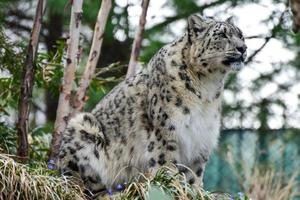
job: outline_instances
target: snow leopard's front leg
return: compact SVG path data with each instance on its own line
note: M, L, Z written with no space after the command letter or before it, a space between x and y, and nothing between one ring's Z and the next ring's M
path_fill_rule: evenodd
M208 159L207 156L201 155L197 157L192 161L191 161L188 167L191 169L189 170L185 170L185 174L189 183L193 185L194 184L202 187L203 185L203 177L206 164Z
M148 160L148 171L154 176L159 168L164 165L173 164L178 168L179 172L184 174L189 184L202 187L203 185L203 175L205 167L207 160L207 158L200 156L187 165L180 162L180 157L178 145L174 140L168 141L162 140L162 146L157 148L161 149L154 150L158 144L153 141L149 141L147 148L148 152L147 154Z
M163 139L161 134L159 130L155 132L155 137L148 141L147 144L147 152L145 156L148 160L146 161L147 165L147 171L151 173L154 176L159 168L164 165L170 164L177 164L180 157L179 152L179 147L178 143L174 140L171 140Z

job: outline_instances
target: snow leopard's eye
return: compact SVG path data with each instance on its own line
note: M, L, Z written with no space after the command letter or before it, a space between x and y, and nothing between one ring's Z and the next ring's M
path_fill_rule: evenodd
M222 38L228 38L226 34L225 33L221 33L218 35Z
M245 39L242 33L239 35L239 38L243 41L245 41Z
M237 33L239 38L244 41L244 37L242 31L238 28L237 27L238 32L239 33Z

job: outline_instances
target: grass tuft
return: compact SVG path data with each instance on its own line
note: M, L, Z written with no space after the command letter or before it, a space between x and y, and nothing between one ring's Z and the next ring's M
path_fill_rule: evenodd
M154 177L149 174L142 174L135 180L127 186L125 190L121 193L114 196L114 198L119 200L132 199L146 200L153 199L162 199L191 200L195 199L200 200L226 200L230 199L230 196L223 194L213 194L205 191L200 187L191 186L187 181L185 176L178 172L177 168L170 166L164 166L159 169Z
M38 166L34 168L16 162L8 155L0 154L0 200L41 200L39 199L50 200L81 200L85 199L83 192L80 185L80 181L71 179L64 176L61 176L52 171L46 169L46 166Z
M255 168L253 172L248 190L245 190L249 196L256 200L289 200L293 199L297 196L299 196L299 184L296 179L299 173L297 171L292 174L288 180L285 180L283 172L277 172L273 169L269 169L264 171L262 171L257 168Z
M0 154L0 200L51 200L82 200L91 199L84 195L84 187L81 181L74 178L69 178L58 174L57 172L48 170L44 164L36 163L36 166L23 165L16 162L8 155L4 154ZM187 181L185 176L178 172L177 168L174 166L162 166L154 176L147 174L141 174L126 186L125 190L121 192L116 192L112 197L107 194L103 196L95 195L92 199L141 200L170 200L174 199L179 200L241 200L245 200L249 198L234 198L229 195L221 193L212 193L205 191L200 187L196 186L191 186Z

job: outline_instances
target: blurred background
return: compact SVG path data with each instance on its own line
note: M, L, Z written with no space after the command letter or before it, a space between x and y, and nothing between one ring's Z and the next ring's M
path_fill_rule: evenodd
M289 199L299 199L300 161L300 35L292 33L292 16L288 0L162 0L158 1L152 0L148 10L147 21L140 61L145 64L163 45L172 41L185 32L187 16L195 13L221 20L233 15L236 23L244 33L248 50L247 66L238 73L232 74L227 79L224 95L223 107L222 130L219 147L212 156L207 167L204 182L205 190L235 193L240 191L255 195L271 194L268 199L286 199L279 196L286 192ZM35 81L30 118L30 126L31 162L46 160L55 117L65 53L65 42L68 32L70 5L69 0L48 0L41 36L39 48ZM29 38L37 1L27 0L0 0L0 152L15 154L16 150L16 136L15 131L22 65L25 55L25 48ZM115 85L124 78L126 72L133 40L141 11L140 0L115 0L105 31L103 46L98 64L97 75L93 80L88 92L88 101L84 110L89 111ZM81 63L85 63L90 48L94 25L101 1L91 0L84 0L82 30L80 44L82 52ZM81 75L82 69L78 69L77 78Z

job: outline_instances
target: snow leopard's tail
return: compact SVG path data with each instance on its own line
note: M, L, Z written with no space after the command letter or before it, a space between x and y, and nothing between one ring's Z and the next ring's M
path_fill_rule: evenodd
M105 151L106 139L102 129L101 123L90 113L80 113L75 116L70 120L66 129L62 137L62 141L58 158L57 165L60 171L65 174L79 174L84 181L90 189L94 190L93 186L96 182L98 188L100 181L100 174L97 168L101 163L101 155Z

